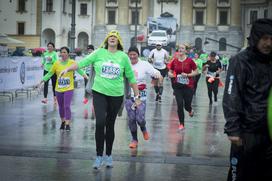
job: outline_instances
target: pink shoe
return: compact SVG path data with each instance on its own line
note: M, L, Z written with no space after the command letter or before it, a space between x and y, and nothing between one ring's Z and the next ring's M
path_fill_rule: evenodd
M47 100L48 102L47 98L45 98L40 101L44 104L47 104Z
M180 130L184 130L185 129L183 124L180 124L178 128Z
M138 141L134 140L129 144L130 149L131 148L136 148L138 145Z

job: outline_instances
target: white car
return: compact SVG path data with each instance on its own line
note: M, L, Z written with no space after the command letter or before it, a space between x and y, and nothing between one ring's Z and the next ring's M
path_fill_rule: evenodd
M169 43L169 38L166 31L164 30L153 30L148 39L148 46L154 46L158 43L161 43L163 47L164 46L167 46Z

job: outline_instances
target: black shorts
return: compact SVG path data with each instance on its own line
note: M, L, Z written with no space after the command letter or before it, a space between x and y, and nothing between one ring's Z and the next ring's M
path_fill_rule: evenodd
M167 68L163 69L160 69L154 68L157 69L159 71L160 71L161 74L163 78L167 75L168 71L168 69Z

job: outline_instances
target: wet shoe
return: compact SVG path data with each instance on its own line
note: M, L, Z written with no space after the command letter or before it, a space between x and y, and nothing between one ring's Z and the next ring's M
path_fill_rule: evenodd
M139 141L134 140L129 144L129 148L137 148L138 142Z
M156 97L155 101L158 101L159 99L159 95L156 95Z
M185 129L183 124L180 124L178 128L180 131Z
M158 95L158 101L161 102L162 102L161 97L161 95Z
M47 98L45 98L40 101L44 104L47 104L48 101Z
M111 154L110 156L106 155L105 157L105 161L104 159L106 167L111 168L113 167L113 160Z
M189 111L189 116L192 117L194 116L194 111L192 109L190 113Z
M65 128L65 122L62 122L60 128L60 130L64 130Z
M66 125L65 128L66 131L70 131L71 129L70 130L70 125Z
M83 99L83 104L87 104L88 103L88 99L86 98Z
M95 169L99 169L103 164L103 160L102 156L97 156L95 161L93 165L94 170Z
M149 140L149 133L146 131L141 132L143 133L143 136L144 140Z

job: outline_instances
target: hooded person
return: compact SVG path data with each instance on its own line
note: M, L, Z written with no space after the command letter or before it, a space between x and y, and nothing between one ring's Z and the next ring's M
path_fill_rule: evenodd
M66 69L63 73L69 71L83 68L87 66L93 65L95 73L94 81L92 86L93 102L96 119L95 135L96 145L96 159L93 165L93 169L99 169L104 162L107 167L113 167L112 152L112 148L114 140L114 134L115 136L114 127L115 121L119 110L123 102L125 78L127 79L133 91L136 106L140 106L141 102L136 80L128 55L123 51L124 47L119 32L115 30L111 30L107 35L100 47L91 54L81 60L72 66ZM103 157L104 147L105 142L106 144L106 150L105 157Z
M268 105L269 94L272 87L272 21L271 19L258 19L253 23L249 38L249 45L247 48L231 58L227 73L224 93L223 98L223 110L226 121L224 129L231 143L230 158L230 167L228 176L228 180L272 180L272 143L269 134L269 119L268 114L270 108Z

